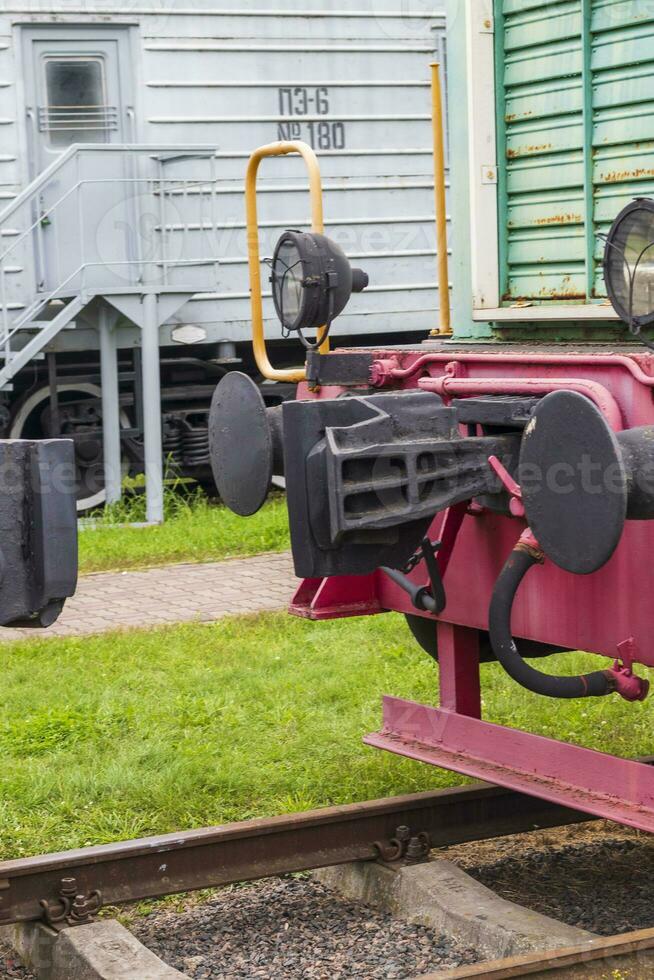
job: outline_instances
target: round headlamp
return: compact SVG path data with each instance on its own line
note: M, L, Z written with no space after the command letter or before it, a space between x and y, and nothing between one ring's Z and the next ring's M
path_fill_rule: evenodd
M639 197L623 209L614 222L606 238L604 258L604 276L608 296L616 312L634 333L639 333L641 328L654 324L654 200Z
M283 328L289 332L297 332L307 346L317 346L308 344L303 336L305 332L329 329L332 322L345 308L353 292L361 292L369 284L368 275L361 270L352 268L346 255L338 245L322 234L286 230L277 244L271 264L272 271L271 278L274 306Z

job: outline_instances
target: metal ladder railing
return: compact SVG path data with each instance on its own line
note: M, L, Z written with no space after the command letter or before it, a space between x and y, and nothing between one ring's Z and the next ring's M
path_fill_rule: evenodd
M197 220L190 221L188 214L192 191L193 203L209 201L214 224L216 194L215 147L199 147L86 144L71 146L0 213L0 360L5 361L0 371L0 390L95 297L128 293L169 292L192 295L215 286L217 274L207 275L207 268L217 269L217 257L198 253L198 239L187 233ZM205 161L207 173L190 177L177 171L189 162ZM172 254L169 228L174 225L177 254ZM64 304L59 310L51 308L57 299ZM170 214L173 197L176 201L172 218Z

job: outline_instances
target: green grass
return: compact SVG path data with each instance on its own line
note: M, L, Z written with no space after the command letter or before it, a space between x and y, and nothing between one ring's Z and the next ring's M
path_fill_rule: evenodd
M189 495L169 492L166 496L166 521L163 525L143 528L123 526L145 520L144 497L129 498L125 504L112 505L90 526L82 528L79 538L81 573L132 569L184 562L205 562L275 551L282 551L289 547L289 534L285 498L281 495L272 496L259 514L247 519L240 518L224 507L212 503L200 492Z
M362 746L361 736L379 726L381 693L391 693L428 702L436 699L437 670L413 643L401 617L393 616L315 624L277 614L225 620L211 626L189 625L147 632L126 632L79 639L44 639L3 646L3 681L0 691L0 856L6 858L314 807L429 789L458 783L459 777ZM629 706L616 698L593 702L553 702L521 692L495 664L483 668L486 716L493 720L626 755L650 752L654 702ZM541 662L544 669L571 672L598 660L579 655Z

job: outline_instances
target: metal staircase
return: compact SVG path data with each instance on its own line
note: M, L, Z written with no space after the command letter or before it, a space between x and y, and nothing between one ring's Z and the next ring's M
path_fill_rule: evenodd
M209 147L151 146L108 144L72 145L0 213L0 391L65 328L74 328L75 318L95 297L102 297L139 325L144 296L168 297L157 305L161 324L195 294L216 289L217 258L202 254L203 237L186 233L192 228L203 227L197 211L215 207L215 150ZM184 169L191 164L194 176L184 175Z
M77 296L64 306L59 313L50 320L40 321L36 317L45 309L46 303L39 304L30 308L12 323L9 332L3 335L5 364L0 371L0 390L11 381L14 376L44 349L60 330L70 325L74 318L86 305L86 301L82 296ZM12 352L11 340L21 333L34 333L19 350Z

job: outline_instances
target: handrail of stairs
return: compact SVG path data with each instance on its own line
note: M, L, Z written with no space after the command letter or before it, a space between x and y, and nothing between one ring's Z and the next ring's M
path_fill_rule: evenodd
M58 171L65 167L68 162L81 151L96 151L100 150L107 153L126 152L134 153L171 154L186 153L193 157L202 154L213 156L216 152L216 147L202 144L183 146L176 144L163 145L141 144L124 144L84 143L71 145L10 202L0 212L0 226L21 206L26 203L42 189Z
M159 269L163 277L162 288L168 287L169 270L218 265L216 255L190 257L184 254L171 258L167 255L167 233L166 200L180 188L185 200L190 186L200 187L203 194L215 194L215 147L203 145L97 144L76 144L70 147L0 212L0 236L10 236L11 242L0 254L0 357L5 358L0 374L0 390L23 365L26 357L12 354L11 341L17 333L34 323L51 339L53 328L57 332L96 295L110 295L112 291L147 292ZM116 232L116 252L105 260L98 248L98 230L103 209L97 205L106 198L111 208L112 196L103 188L107 184L112 186L146 187L144 193L159 200L159 251L156 257L143 257L139 241L134 254L133 241L128 232ZM206 158L211 161L211 177L165 176L162 168L168 163ZM83 162L87 164L99 151L104 159L119 153L129 163L126 176L120 163L117 171L83 176ZM27 260L32 282L26 303L12 303L8 293L8 274L24 272ZM142 216L139 192L130 198L127 187L113 201L121 208L132 208L138 222ZM38 322L38 318L55 299L69 299L70 315L65 314L66 307L49 320ZM202 290L195 281L188 280L169 287L190 295ZM157 172L140 176L138 154L157 165ZM15 229L8 224L23 208L28 222ZM127 285L116 284L117 269L136 269L126 279ZM32 337L23 349L33 355L39 351L39 337ZM67 187L63 173L68 166L75 167ZM60 249L59 233L73 238ZM44 229L61 218L61 227L55 224L54 235ZM92 205L85 216L84 209L87 192ZM185 250L187 246L187 221L183 225ZM15 318L9 318L12 308L20 311ZM48 189L58 196L48 201ZM89 249L88 238L94 231L93 242ZM48 256L44 243L50 235ZM34 247L29 249L29 239L34 239ZM12 252L16 258L7 266ZM77 193L77 202L69 200ZM65 268L60 268L60 254Z
M50 180L58 171L62 169L77 152L83 144L73 144L65 151L43 171L0 212L0 226L22 206L35 196Z

